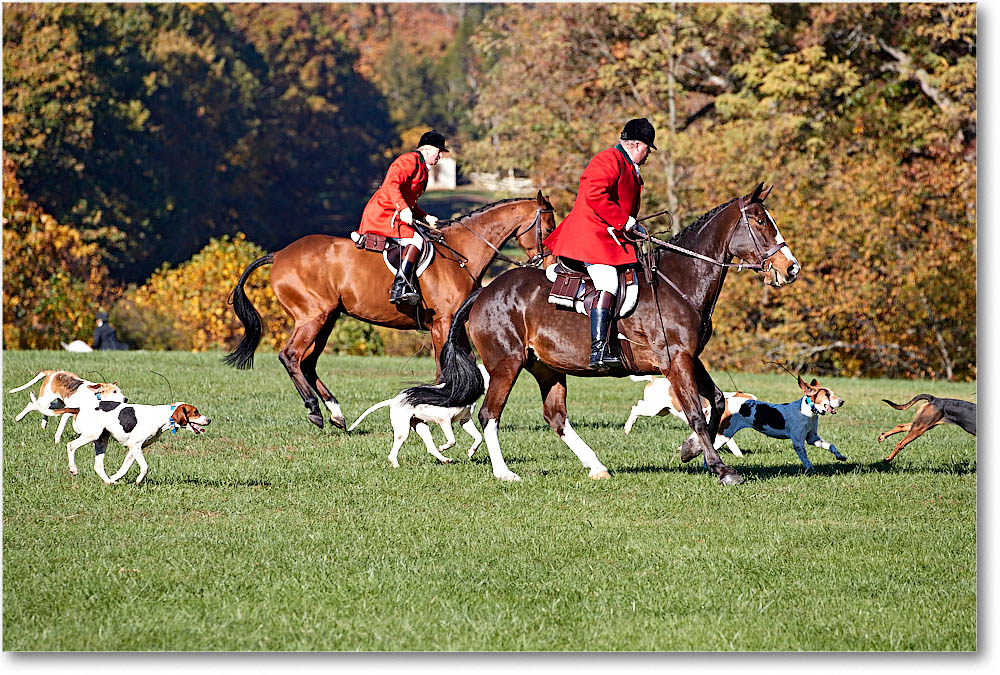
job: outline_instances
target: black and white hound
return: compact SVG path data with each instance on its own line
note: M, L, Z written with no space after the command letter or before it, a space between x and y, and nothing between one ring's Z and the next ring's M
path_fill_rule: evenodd
M160 405L127 404L110 401L102 401L95 407L68 408L58 399L52 403L52 411L56 414L70 414L74 416L73 425L80 437L66 444L70 474L77 475L78 470L74 460L76 450L88 443L94 442L95 452L95 471L107 485L113 484L127 473L133 463L139 463L139 473L135 482L140 484L149 469L143 454L143 448L154 443L165 430L176 434L179 429L188 429L198 436L212 420L202 414L192 405L182 402ZM108 439L112 436L129 450L119 471L109 478L104 470L104 460Z

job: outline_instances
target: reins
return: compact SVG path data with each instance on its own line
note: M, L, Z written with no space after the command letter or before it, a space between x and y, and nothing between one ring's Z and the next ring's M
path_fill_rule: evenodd
M544 259L544 248L542 244L542 236L541 213L554 213L552 208L544 209L537 206L534 218L526 229L514 232L511 236L520 236L533 227L536 231L536 240L539 252L532 256L524 263L514 260L502 253L500 249L478 232L459 220L443 222L460 226L482 241L496 253L494 257L518 267L537 267ZM435 244L440 244L460 258L459 265L464 268L468 258L447 244L441 236L428 235L427 231L420 232L429 238ZM421 221L415 221L423 225L427 225Z

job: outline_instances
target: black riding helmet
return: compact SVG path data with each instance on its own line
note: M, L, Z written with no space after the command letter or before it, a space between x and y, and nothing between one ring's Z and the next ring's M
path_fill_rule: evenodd
M627 122L621 133L620 140L637 140L645 143L653 150L658 150L654 144L655 131L651 123L645 118L637 118Z
M417 145L418 148L427 145L440 149L443 152L449 152L445 145L445 137L440 133L434 130L423 133Z

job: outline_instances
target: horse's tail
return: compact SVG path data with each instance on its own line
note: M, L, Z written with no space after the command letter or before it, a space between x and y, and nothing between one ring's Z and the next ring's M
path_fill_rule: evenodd
M363 412L347 430L349 432L354 430L367 415L381 408L389 406L396 400L395 397L390 399L380 402L372 406Z
M448 337L442 348L440 356L441 373L439 383L432 385L419 385L405 390L403 402L410 405L420 404L454 408L466 406L477 400L485 390L484 380L472 354L472 347L465 327L472 307L482 288L472 292L457 310L452 320Z
M234 351L223 358L223 362L238 369L244 369L252 367L254 353L260 341L263 330L261 318L246 294L243 287L250 274L259 267L273 263L274 257L273 252L251 262L243 272L231 295L231 303L237 316L244 326L244 337Z
M930 402L934 397L928 394L918 394L905 404L897 404L887 399L881 399L887 404L898 410L904 410L908 408L918 401L923 400Z

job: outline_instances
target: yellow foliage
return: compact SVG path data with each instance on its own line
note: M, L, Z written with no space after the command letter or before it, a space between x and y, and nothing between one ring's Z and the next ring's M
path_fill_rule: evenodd
M198 351L231 348L242 336L244 329L226 301L246 266L266 252L239 233L233 238L225 236L211 240L203 249L188 261L176 267L165 264L155 272L144 285L130 288L112 314L112 321L126 340L148 349L172 349ZM282 344L290 328L290 321L278 302L269 284L269 267L265 266L250 276L245 285L246 290L262 318L264 329L260 347L267 349Z
M110 281L107 267L102 264L98 244L86 242L74 228L60 224L24 195L12 162L5 157L3 165L3 247L4 257L3 280L3 346L7 349L60 349L60 343L80 339L89 342L92 335L95 313L108 305L121 290Z

